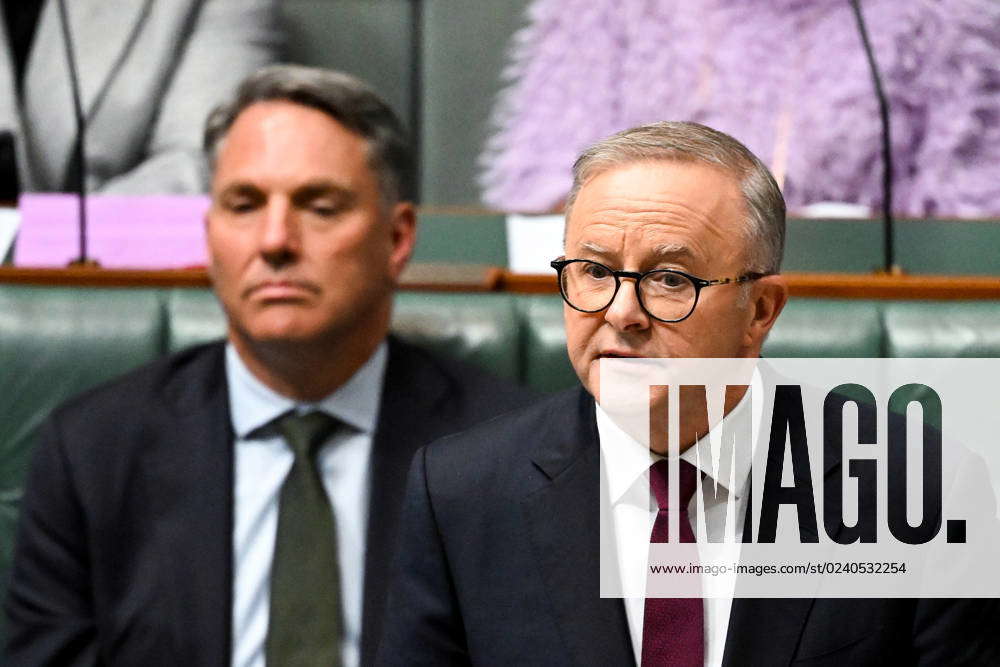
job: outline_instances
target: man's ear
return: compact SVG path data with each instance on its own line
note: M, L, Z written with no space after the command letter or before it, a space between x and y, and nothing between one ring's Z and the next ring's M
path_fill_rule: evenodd
M765 338L780 314L788 299L788 288L783 276L779 275L767 276L757 279L754 283L751 294L751 301L748 306L750 318L746 332L745 344L750 347L755 348L758 355Z
M389 268L392 279L397 283L413 252L416 241L416 210L412 202L396 202L389 213L391 247L389 261Z

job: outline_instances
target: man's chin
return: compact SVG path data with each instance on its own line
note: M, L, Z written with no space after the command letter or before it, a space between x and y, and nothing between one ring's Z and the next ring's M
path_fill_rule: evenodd
M237 332L248 344L258 347L304 346L318 343L329 338L329 332L294 319L280 318L254 322Z
M656 376L651 373L651 368L648 364L640 363L636 364L632 360L653 358L651 357L627 357L603 356L594 358L590 363L588 368L587 379L583 381L584 385L600 404L600 394L602 374L601 367L605 366L605 386L609 383L615 383L627 389L625 393L631 393L639 386L648 386ZM622 390L618 388L619 395Z

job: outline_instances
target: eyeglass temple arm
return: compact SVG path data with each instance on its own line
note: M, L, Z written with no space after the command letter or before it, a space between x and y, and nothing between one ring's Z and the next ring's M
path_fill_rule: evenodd
M736 277L730 277L712 280L703 281L703 286L718 285L734 283L742 283L761 278L775 274L772 272L763 273L759 272L752 272Z

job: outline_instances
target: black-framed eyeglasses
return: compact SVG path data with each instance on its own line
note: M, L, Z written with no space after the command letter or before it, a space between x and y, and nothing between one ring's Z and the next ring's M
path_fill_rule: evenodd
M698 302L701 290L709 286L729 284L739 284L771 275L767 273L749 272L737 277L708 280L674 269L657 269L645 272L616 271L598 262L582 259L556 259L549 264L557 271L561 296L569 306L581 312L592 313L603 311L613 303L621 286L621 278L634 279L637 299L644 311L655 320L669 323L680 322L692 314Z

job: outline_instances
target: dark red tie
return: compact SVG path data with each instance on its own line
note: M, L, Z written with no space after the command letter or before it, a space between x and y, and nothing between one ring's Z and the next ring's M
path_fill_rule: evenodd
M645 602L641 661L643 667L666 666L674 667L679 666L703 667L704 661L703 599L699 598L647 598ZM650 538L651 544L668 542L668 529L669 513L674 510L670 503L668 491L668 461L664 459L652 465L649 471L651 489L657 501L658 511ZM679 514L678 519L680 538L682 543L695 543L695 538L687 511L688 505L695 491L697 471L693 465L683 460L679 460ZM692 544L693 562L697 562L697 550Z

